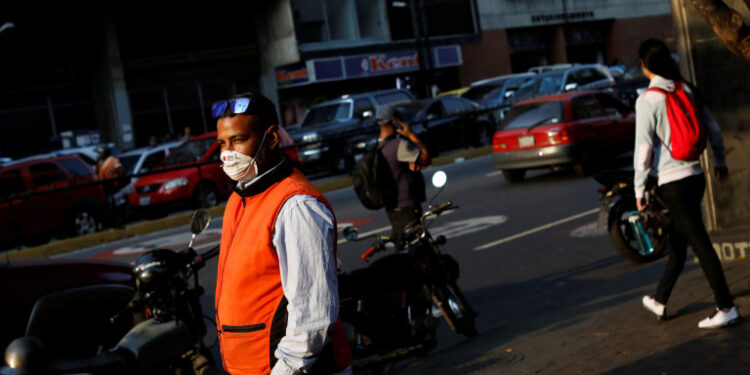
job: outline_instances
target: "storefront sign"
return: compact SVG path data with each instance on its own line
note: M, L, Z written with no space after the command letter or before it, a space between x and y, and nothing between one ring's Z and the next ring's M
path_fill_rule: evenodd
M359 78L415 71L419 69L419 60L417 52L413 50L390 52L316 59L310 60L306 64L300 63L276 69L278 87L286 87L318 82L341 80L353 78ZM435 68L462 65L462 58L460 48L456 45L439 47L431 49L431 65Z
M532 23L562 22L567 21L578 21L588 19L593 19L595 16L594 11L583 11L579 12L566 13L550 14L539 14L531 15L531 19Z
M276 69L276 78L278 86L281 87L290 85L301 84L309 82L309 78L307 69L306 65L302 63L290 65L289 66L281 67Z

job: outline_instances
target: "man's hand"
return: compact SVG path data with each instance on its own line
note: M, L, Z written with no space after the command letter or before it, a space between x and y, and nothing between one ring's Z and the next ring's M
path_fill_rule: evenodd
M400 134L408 139L411 139L411 136L414 135L414 134L411 129L409 124L404 122L399 119L393 116L392 121L395 126L396 130L396 132Z
M725 166L721 167L716 167L714 171L715 176L719 182L725 182L728 176L728 168Z
M636 204L638 211L644 211L646 207L645 201L645 197L639 197L641 198L636 198Z

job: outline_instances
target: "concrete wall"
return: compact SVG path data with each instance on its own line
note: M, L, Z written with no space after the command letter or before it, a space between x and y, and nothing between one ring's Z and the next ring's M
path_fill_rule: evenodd
M511 66L507 36L505 30L491 30L483 32L482 39L480 42L468 44L462 46L462 53L463 63L459 68L462 86L466 86L475 81L487 78L511 73Z
M718 183L710 179L707 189L707 215L709 228L715 230L717 236L722 238L722 247L726 252L728 248L725 244L740 243L750 240L750 148L750 75L746 73L750 68L750 62L746 62L730 52L716 36L711 28L687 0L672 0L676 25L678 29L678 43L682 60L680 65L684 75L694 80L705 102L721 127L726 150L726 158L730 173L728 181L724 183ZM750 24L750 12L741 0L724 0L732 7L741 12L746 24ZM726 235L735 235L735 239L727 239ZM738 252L742 246L735 246Z
M477 0L482 30L490 30L564 23L563 20L540 20L534 21L533 15L553 15L565 12L569 14L584 12L593 12L593 17L580 19L575 21L584 21L612 19L634 18L666 15L670 15L670 6L668 1L664 0L500 0Z
M648 38L658 38L664 40L670 48L676 51L676 42L672 17L669 13L665 15L654 16L639 18L616 19L613 24L607 43L608 47L606 52L605 61L610 62L616 59L623 64L629 64L637 60L637 51L641 42Z

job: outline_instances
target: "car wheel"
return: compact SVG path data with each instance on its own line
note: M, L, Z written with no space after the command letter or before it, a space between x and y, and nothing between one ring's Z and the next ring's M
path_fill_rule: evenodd
M510 169L508 170L503 170L502 172L505 179L510 183L513 183L522 182L525 178L526 169Z
M217 190L211 185L206 183L203 183L197 187L194 194L195 206L196 209L201 208L207 208L217 206L219 202L219 198Z
M102 223L99 216L99 211L93 203L82 202L74 205L69 214L65 224L66 226L66 234L72 237L95 233L100 229L101 229Z

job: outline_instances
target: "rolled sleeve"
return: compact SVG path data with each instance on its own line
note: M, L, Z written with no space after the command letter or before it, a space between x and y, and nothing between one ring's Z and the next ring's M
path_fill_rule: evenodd
M290 374L300 374L310 369L329 340L329 333L334 326L338 315L338 289L333 249L335 238L335 228L334 217L325 205L312 196L296 195L289 199L282 207L277 218L273 240L279 259L282 288L287 301L288 320L285 335L281 340L274 354L279 359L272 371L273 375Z

